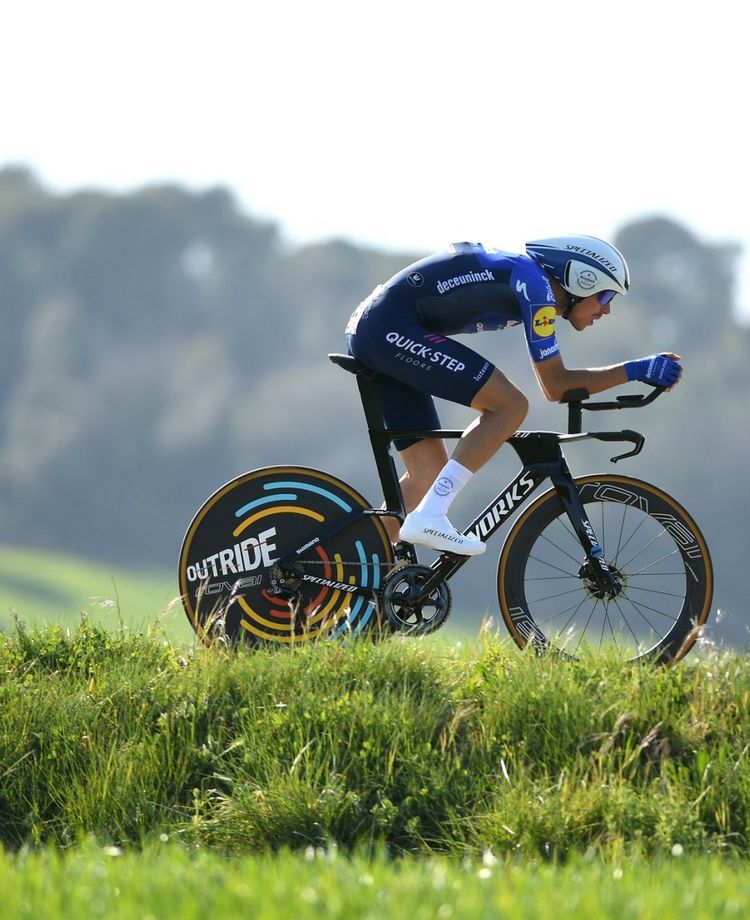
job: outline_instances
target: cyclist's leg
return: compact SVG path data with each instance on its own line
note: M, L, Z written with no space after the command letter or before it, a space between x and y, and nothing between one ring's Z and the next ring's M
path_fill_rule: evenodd
M408 512L414 509L424 496L448 461L448 453L444 441L432 437L432 439L423 439L399 452L404 465L407 470L401 480L401 485L405 507Z
M453 453L452 458L472 472L477 472L499 449L512 434L520 427L528 411L528 399L499 369L494 368L488 381L482 386L471 403L471 408L478 410L481 414L466 430Z
M479 539L459 534L447 518L449 508L456 496L472 477L496 452L521 424L528 407L526 397L498 369L493 369L489 378L470 405L481 412L478 418L467 428L455 449L451 459L437 474L419 503L407 517L401 530L401 536L411 542L422 543L439 550L449 550L460 554L473 555L484 551L485 546Z
M444 549L473 554L485 549L479 540L460 536L446 519L447 508L455 494L517 428L526 411L525 397L483 357L462 343L425 329L403 303L364 315L349 343L352 353L370 367L411 388L412 393L426 393L477 409L481 417L469 427L454 454L455 464L437 468L438 460L447 456L429 447L417 448L404 458L410 489L408 510L422 493L427 504L421 503L402 535L407 539ZM392 403L388 427L405 427L398 415L409 410L411 399ZM447 492L442 487L447 480L451 485ZM412 445L396 444L401 451Z
M408 513L415 508L436 479L448 460L448 454L444 442L436 438L424 438L399 452L406 469L399 481L405 508ZM392 543L398 543L400 524L395 518L383 517L383 523Z
M377 396L387 427L391 429L429 430L441 427L432 396L389 376L378 376L374 383ZM448 455L443 439L435 438L406 438L396 440L395 444L406 470L399 482L407 512L412 510L418 503L447 461ZM400 526L397 520L383 517L383 523L392 541L398 543Z

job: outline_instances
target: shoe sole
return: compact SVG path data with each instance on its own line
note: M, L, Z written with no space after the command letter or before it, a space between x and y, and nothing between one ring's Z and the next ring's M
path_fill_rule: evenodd
M487 546L482 544L477 548L462 547L456 542L445 539L441 542L438 540L431 540L430 535L419 532L415 534L404 533L403 529L399 535L404 541L429 548L439 552L447 552L459 555L473 556L483 554Z

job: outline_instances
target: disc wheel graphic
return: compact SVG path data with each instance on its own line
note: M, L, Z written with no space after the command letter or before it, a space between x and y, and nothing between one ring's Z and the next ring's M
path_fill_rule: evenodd
M362 634L377 623L375 596L393 563L392 545L379 517L358 514L372 506L351 486L324 472L304 467L280 466L254 470L228 482L207 499L190 523L181 549L178 574L182 601L187 617L200 639L208 645L218 639L253 645L270 643L289 644ZM372 590L373 594L361 595L325 585L298 581L282 592L272 590L271 577L276 561L306 545L294 564L296 572ZM330 537L319 537L335 522L349 519L349 524Z

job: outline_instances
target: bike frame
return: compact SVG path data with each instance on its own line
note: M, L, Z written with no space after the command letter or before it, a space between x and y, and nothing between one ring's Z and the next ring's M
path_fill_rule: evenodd
M600 588L607 593L617 590L562 451L562 444L589 439L633 443L633 450L612 458L612 462L638 454L645 440L640 433L629 430L581 433L582 410L633 408L651 403L663 390L659 387L649 396L620 396L616 402L586 403L589 395L584 389L571 391L562 398L569 408L568 433L519 430L507 440L522 462L522 469L464 530L486 542L530 496L544 480L549 479L555 488L590 565L590 575ZM395 430L386 428L373 383L376 374L348 355L329 355L332 362L355 375L366 420L371 447L385 502L385 509L361 509L336 519L313 538L278 561L279 570L299 581L315 583L355 594L372 595L372 588L365 588L290 570L308 551L364 516L392 517L402 522L406 513L391 445L396 439L409 438L459 439L463 434L463 430L443 429L413 429ZM439 584L449 579L473 557L444 552L429 566L434 573L425 582L416 601L427 598ZM402 542L394 549L398 560L418 565L417 550L411 543Z

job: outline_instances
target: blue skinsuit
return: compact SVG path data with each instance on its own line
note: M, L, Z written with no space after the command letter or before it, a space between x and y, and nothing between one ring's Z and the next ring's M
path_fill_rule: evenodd
M378 287L356 308L346 328L349 353L379 373L375 383L388 428L436 428L440 426L432 395L469 406L495 366L462 343L447 337L452 335L499 330L522 323L531 360L539 364L560 352L555 336L555 298L545 272L528 256L488 249L477 243L457 243L445 252L434 254L410 265ZM395 443L399 450L415 442L416 438Z

